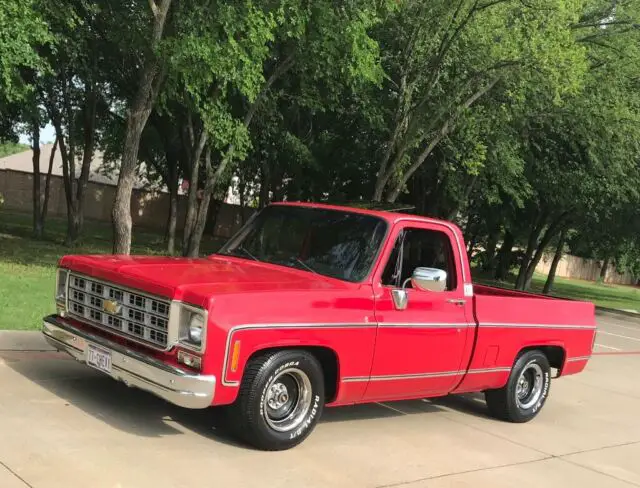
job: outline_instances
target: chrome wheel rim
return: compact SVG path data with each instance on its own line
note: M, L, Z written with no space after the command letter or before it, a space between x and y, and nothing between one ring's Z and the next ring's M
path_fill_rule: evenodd
M529 362L523 369L518 379L516 386L516 400L519 408L524 409L528 409L535 405L540 399L542 395L544 382L544 374L540 365L534 362Z
M311 382L307 374L297 368L288 368L278 373L267 386L263 408L266 421L271 428L279 432L286 432L297 428L304 420L310 408L312 401L312 391Z

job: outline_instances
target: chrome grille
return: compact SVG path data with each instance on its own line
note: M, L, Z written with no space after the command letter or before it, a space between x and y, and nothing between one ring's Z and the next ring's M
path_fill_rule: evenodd
M167 349L168 343L168 330L170 305L168 300L164 300L121 288L116 285L95 280L89 277L71 274L69 278L68 304L69 314L93 326L104 329L160 349ZM111 313L105 309L105 301L111 302L116 301L119 305L117 313Z

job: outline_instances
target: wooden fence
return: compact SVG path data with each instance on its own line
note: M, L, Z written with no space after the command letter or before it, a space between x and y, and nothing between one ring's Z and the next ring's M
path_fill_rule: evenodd
M603 262L591 259L586 259L570 255L564 255L558 264L555 276L593 281L597 281L600 277ZM604 280L605 283L620 284L629 285L636 284L637 280L631 273L620 273L616 270L614 265L610 265L607 270ZM542 274L548 274L553 258L553 254L549 253L544 255L537 267L536 271Z

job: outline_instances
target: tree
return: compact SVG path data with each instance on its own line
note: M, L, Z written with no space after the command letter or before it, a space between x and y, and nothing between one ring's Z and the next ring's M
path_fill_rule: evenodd
M138 153L141 136L158 95L165 74L162 59L158 54L157 50L164 34L166 21L172 4L171 0L149 0L150 14L152 18L150 28L144 43L142 65L137 77L137 86L135 94L129 103L126 119L126 129L117 189L112 212L113 226L113 253L118 254L129 254L131 246L131 234L132 226L130 201L135 180L135 171L138 160Z
M46 173L44 191L41 187L41 182L40 159L41 155L40 142L40 132L42 128L43 115L41 110L32 99L31 104L27 105L28 109L26 113L31 117L30 123L27 124L31 131L32 151L33 183L32 194L33 218L33 233L35 238L39 239L43 238L49 200L51 184L51 176L53 168L53 164L58 144L58 139L56 138L50 154L48 165L48 169Z
M46 24L35 7L36 3L32 1L0 0L0 142L15 140L15 127L24 109L17 103L23 102L28 106L33 105L26 99L33 99L34 86L30 83L33 71L46 69L46 64L39 54L39 48L48 45L52 39ZM39 139L39 119L32 122L37 125L38 133L33 140L34 153L33 157L34 173L33 203L34 207L34 232L36 236L41 236L43 221L40 197L39 158L40 154Z
M570 24L578 19L579 12L571 2L541 1L530 3L503 1L460 0L455 2L411 2L405 3L380 36L390 46L384 63L389 76L383 95L389 94L392 98L386 104L386 141L380 152L379 166L373 199L393 202L398 198L409 180L443 141L450 136L473 107L497 87L510 96L512 103L518 103L521 89L539 85L555 96L575 90L585 65L583 52L570 41Z
M65 0L61 7L60 2L40 2L39 7L56 42L40 51L51 67L48 71L33 73L33 83L36 88L36 97L29 112L34 124L50 120L55 130L63 168L63 177L68 221L66 243L72 246L81 237L84 221L84 202L92 162L102 126L114 101L110 92L114 77L114 43L105 32L110 32L122 17L114 14L114 10L80 0ZM42 105L46 110L46 119L38 111Z
M0 55L0 108L5 103L21 99L33 88L24 78L24 71L43 69L46 65L38 53L38 48L51 42L51 36L45 23L36 8L36 2L32 0L0 0Z
M204 148L192 167L190 202L185 225L183 252L191 257L198 254L212 195L230 166L236 161L244 159L250 146L249 130L261 105L265 103L274 85L303 59L316 59L315 69L323 65L330 71L336 70L334 63L353 78L380 76L376 53L377 47L367 34L367 29L377 20L378 2L363 2L337 7L331 2L316 2L279 1L263 3L259 8L251 2L242 2L233 6L216 2L201 3L200 7L176 10L176 23L179 31L189 33L182 38L177 38L170 48L173 53L169 76L171 85L183 100L187 98L198 114L207 132ZM203 166L202 196L197 202L194 196L200 160ZM203 17L214 14L210 21L202 22ZM229 63L228 59L238 59L239 63ZM207 70L199 69L204 65L208 66Z
M547 278L547 279L543 288L543 294L548 294L552 291L558 265L563 255L568 231L565 227L561 232L559 237L554 255Z

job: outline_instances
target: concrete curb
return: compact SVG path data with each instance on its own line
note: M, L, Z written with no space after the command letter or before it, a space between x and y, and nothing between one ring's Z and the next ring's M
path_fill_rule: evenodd
M640 313L629 312L627 311L621 310L602 307L596 307L596 315L609 315L619 317L637 319L635 320L640 321Z
M39 331L6 331L0 330L0 351L55 351L56 349L50 346L45 340L41 332Z

